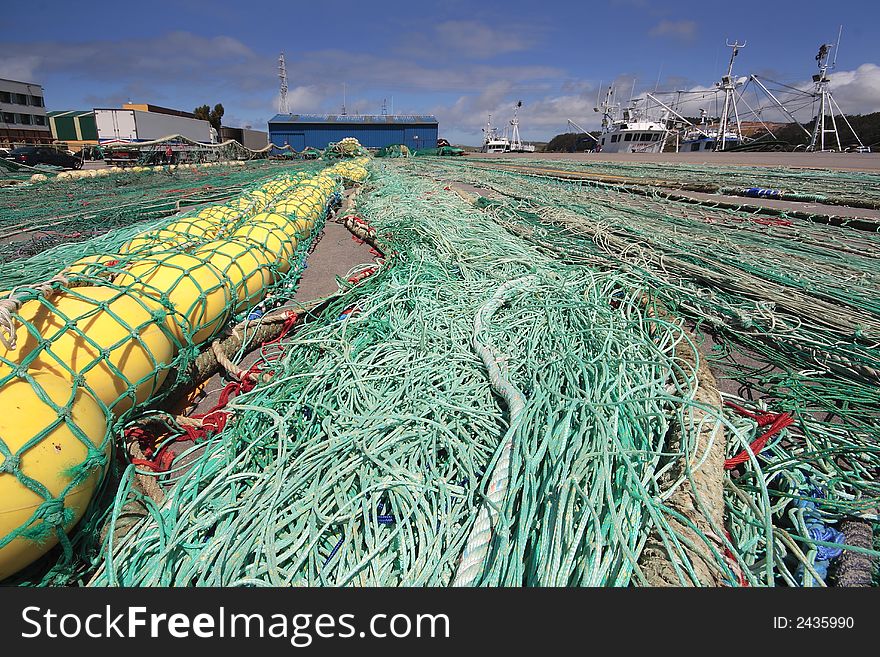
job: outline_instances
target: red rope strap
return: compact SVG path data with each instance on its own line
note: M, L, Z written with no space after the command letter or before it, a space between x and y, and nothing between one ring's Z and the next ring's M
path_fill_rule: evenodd
M730 401L725 401L724 405L731 408L741 416L748 417L756 421L759 427L769 427L766 431L754 440L749 446L752 453L756 455L763 450L770 439L785 428L793 424L794 419L789 412L777 413L754 413ZM735 456L725 460L724 468L729 470L749 460L750 456L748 450L744 450Z

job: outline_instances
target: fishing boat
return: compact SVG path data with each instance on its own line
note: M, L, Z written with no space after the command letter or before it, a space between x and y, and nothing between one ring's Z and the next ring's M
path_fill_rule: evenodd
M489 114L486 126L483 130L484 134L484 142L481 148L481 152L492 153L524 152L528 153L535 152L535 146L522 141L519 130L518 110L522 105L522 101L518 101L514 110L514 115L505 129L499 133L498 129L491 124L491 114Z
M663 151L668 133L666 115L656 120L649 117L646 108L640 107L640 99L631 100L627 107L623 108L614 100L615 92L614 87L610 86L603 101L593 110L602 113L602 130L599 138L598 149L603 152L654 153Z
M726 46L732 49L726 74L715 85L716 93L723 94L723 107L715 125L708 125L706 109L701 109L701 126L690 124L691 129L686 132L679 147L680 152L715 151L725 151L740 145L745 141L743 137L739 111L737 107L737 99L736 90L744 84L747 78L743 77L737 78L733 75L733 65L738 52L747 44L736 41L732 44L726 41Z
M491 124L491 115L489 113L486 127L482 129L484 133L484 141L481 148L481 152L488 153L502 153L509 152L510 148L510 142L506 135L499 134L498 129Z
M737 130L729 129L724 129L723 134L719 125L709 125L706 116L705 110L701 110L701 123L699 128L695 127L685 132L679 148L680 152L690 152L724 150L740 145L742 141L740 134Z

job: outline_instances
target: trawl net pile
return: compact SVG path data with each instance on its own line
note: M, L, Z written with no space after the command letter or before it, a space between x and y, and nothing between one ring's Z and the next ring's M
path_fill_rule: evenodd
M696 401L696 367L675 355L686 338L680 326L652 315L644 303L645 287L632 276L563 264L542 254L439 185L375 163L370 193L361 195L358 211L372 223L392 253L380 272L349 292L317 321L303 326L272 365L273 379L235 400L236 421L211 440L195 465L180 476L167 501L106 547L94 585L481 585L621 585L653 582L640 558L646 542L667 547L676 577L683 583L739 582L739 563L724 550L732 547L711 509L684 520L673 516L663 501L699 473L708 447L697 448L698 435L722 443L721 412ZM676 426L686 453L667 453L667 439ZM501 503L490 508L483 499L486 490ZM134 491L121 490L118 509Z
M60 540L69 561L72 547L65 533L82 517L112 455L113 424L126 420L133 409L155 395L171 371L181 372L197 353L199 347L218 333L230 319L260 303L269 293L295 280L311 235L324 219L329 200L338 190L340 176L366 173L360 163L342 162L313 176L303 173L278 176L226 204L210 206L119 241L120 235L107 236L116 241L116 251L87 256L72 262L45 284L15 288L3 301L0 359L0 455L3 459L0 477L0 580L40 557Z

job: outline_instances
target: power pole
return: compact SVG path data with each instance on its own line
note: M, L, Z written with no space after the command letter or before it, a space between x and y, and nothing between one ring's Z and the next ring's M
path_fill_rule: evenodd
M288 114L290 113L287 95L288 91L288 84L284 52L281 52L279 58L279 71L280 85L279 108L279 114Z

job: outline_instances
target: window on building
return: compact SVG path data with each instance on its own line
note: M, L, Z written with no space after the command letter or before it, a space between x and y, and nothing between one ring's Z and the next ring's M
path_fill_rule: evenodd
M633 133L626 133L624 136L624 141L632 141L633 135Z
M46 117L45 117L41 115L35 115L34 114L33 119L35 125L45 126L46 124Z
M652 141L659 141L661 136L660 133L655 133L652 138Z
M605 139L604 136L601 140L601 145L605 146Z
M23 125L30 125L32 124L31 115L27 114L19 114L18 116L19 122Z
M31 96L31 105L38 107L43 107L44 105L43 97L39 96Z
M8 103L12 103L11 97L11 93L6 91L0 91L0 102Z
M15 121L15 116L13 113L7 112L3 112L3 122L9 124L13 124L17 121Z
M28 95L24 94L14 94L15 98L14 102L21 105L28 105Z

